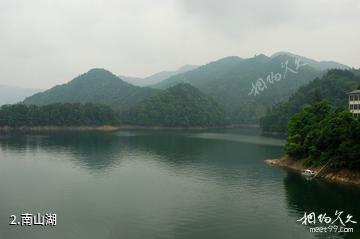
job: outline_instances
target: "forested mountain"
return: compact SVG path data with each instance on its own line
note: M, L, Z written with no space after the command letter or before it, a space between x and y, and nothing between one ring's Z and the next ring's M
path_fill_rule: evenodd
M162 71L154 74L150 76L144 78L136 77L132 77L121 75L119 75L120 78L132 84L139 86L147 86L155 84L161 82L161 81L178 74L184 73L195 69L199 67L195 65L185 65L174 71Z
M170 87L178 83L183 82L189 83L198 88L205 93L211 96L231 114L232 120L236 123L257 123L260 117L265 114L266 108L282 100L285 100L301 86L322 75L322 71L312 66L311 64L300 61L295 57L287 55L279 55L272 57L268 57L264 55L259 55L252 58L244 59L237 57L227 57L200 67L192 71L176 75L165 80L153 86L163 89Z
M34 95L25 99L24 104L42 105L54 103L92 103L108 105L114 109L124 112L138 103L158 93L162 89L166 89L180 83L189 83L214 99L226 112L233 124L242 123L258 123L260 118L265 115L268 108L279 102L286 100L297 90L317 77L321 77L324 73L323 69L330 67L346 68L347 67L335 62L319 62L289 53L278 53L270 57L263 55L258 55L252 58L244 59L235 56L227 57L200 67L192 66L186 66L170 74L177 74L153 86L160 89L155 89L147 87L137 87L122 80L110 72L103 69L93 69L86 73L77 77L68 83ZM168 74L162 73L149 78ZM288 115L284 120L288 121Z
M188 84L178 84L150 98L146 99L133 108L123 114L123 122L134 125L153 126L182 127L192 127L197 126L201 127L218 126L229 124L229 122L223 109L210 97L204 94L196 88Z
M56 86L44 92L36 94L25 99L24 103L30 105L30 104L41 105L56 103L93 103L106 105L110 106L114 109L122 111L127 109L144 99L156 94L158 90L146 87L138 87L125 82L107 70L101 69L93 69L79 76L66 84Z
M6 104L12 104L20 102L24 100L25 98L34 94L41 91L40 89L23 88L17 87L12 86L0 85L0 106Z
M264 132L285 132L286 130L289 119L296 113L306 104L310 104L323 99L327 100L333 107L347 107L348 97L346 93L356 89L360 86L360 78L358 70L329 70L322 78L318 78L306 85L302 87L286 101L281 102L272 107L262 119L261 117L260 123L261 127Z

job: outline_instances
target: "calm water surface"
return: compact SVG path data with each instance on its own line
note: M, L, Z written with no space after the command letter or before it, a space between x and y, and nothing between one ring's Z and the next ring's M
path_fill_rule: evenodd
M353 233L310 233L309 228L296 221L306 212L326 213L333 216L336 209L352 214L354 219L360 222L360 189L336 185L316 180L306 181L301 176L264 164L264 159L280 157L283 153L283 139L260 136L257 130L241 129L222 130L178 132L164 131L124 131L113 133L60 133L14 134L0 135L0 238L34 238L85 239L98 238L137 238L141 239L162 238L216 239L221 238L274 238L278 239L335 238L360 238L360 228L355 224ZM34 213L46 213L53 212L57 214L58 220L56 227L25 227L9 225L11 214Z

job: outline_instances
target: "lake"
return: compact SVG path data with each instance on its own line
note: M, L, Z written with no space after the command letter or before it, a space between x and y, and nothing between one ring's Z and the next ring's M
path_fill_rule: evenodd
M133 130L108 133L103 132L23 133L0 134L0 239L34 238L85 239L98 238L137 238L141 239L164 238L210 239L215 238L274 238L278 239L335 238L360 238L360 227L355 224L346 224L355 230L351 233L315 233L309 231L309 226L302 225L299 220L306 212L325 213L333 217L336 210L344 211L343 219L350 213L355 221L360 221L360 189L328 183L320 180L307 181L298 174L266 165L263 160L283 156L283 138L261 136L257 129L228 129L223 130L189 131L155 131ZM24 226L10 225L10 215L15 215L19 218L24 213L38 214L57 213L57 226Z

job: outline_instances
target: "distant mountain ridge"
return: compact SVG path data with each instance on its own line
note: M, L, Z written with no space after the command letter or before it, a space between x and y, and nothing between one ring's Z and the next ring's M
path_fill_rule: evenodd
M40 105L54 103L93 103L109 105L114 109L121 111L126 111L137 104L161 91L182 83L188 83L197 88L205 94L213 98L230 116L233 123L237 124L258 123L260 118L265 115L267 109L277 103L286 100L301 87L318 77L322 77L326 73L323 69L330 67L342 68L347 66L334 62L320 62L290 53L281 52L269 57L262 54L246 59L235 56L231 56L220 59L199 67L189 65L169 74L176 74L151 86L155 88L135 86L124 81L125 76L121 78L104 69L93 69L86 73L75 78L67 84L56 86L51 89L27 98L23 103ZM150 77L160 79L170 72L163 72ZM138 80L138 77L131 80Z
M119 75L119 79L120 78L129 83L139 86L149 86L155 84L172 76L186 72L193 70L199 67L200 66L192 65L185 65L174 71L162 71L154 74L150 76L144 78Z
M298 58L288 55L281 54L271 57L261 54L254 57L245 59L234 56L223 58L200 67L191 71L173 76L153 86L157 88L164 89L180 83L188 83L198 88L205 93L211 96L230 112L235 123L257 123L260 117L264 115L267 107L287 98L301 86L322 75L325 73L317 67L309 63L300 61L302 64L297 68L296 62ZM278 74L283 75L281 80L267 80L267 76ZM250 95L254 87L259 88L258 94ZM263 81L263 86L259 85L260 77ZM285 71L287 72L285 78Z
M209 73L213 73L216 74L217 68L227 67L225 68L228 70L232 70L233 67L236 67L239 62L242 62L243 59L239 57L235 56L229 56L209 63L205 65L199 67L190 72L184 72L178 75L175 75L168 78L156 84L152 85L153 87L163 89L170 87L179 83L192 83L192 80L197 81L197 77L201 77L201 74L210 71Z
M350 69L350 67L346 65L333 61L318 61L311 59L298 55L288 52L278 52L276 53L275 53L270 57L274 58L280 55L285 55L299 59L303 62L305 62L309 64L315 68L320 69L318 70L324 71L330 69Z
M3 85L0 85L0 106L6 104L12 104L17 103L22 101L27 97L39 92L43 90L39 89L25 88L19 87Z
M158 90L147 87L138 87L130 84L122 80L112 73L104 69L91 69L90 71L77 77L65 84L56 86L46 91L34 95L25 99L23 103L28 104L42 105L54 103L92 103L108 105L117 110L121 111L130 108L143 99L151 96L157 93Z

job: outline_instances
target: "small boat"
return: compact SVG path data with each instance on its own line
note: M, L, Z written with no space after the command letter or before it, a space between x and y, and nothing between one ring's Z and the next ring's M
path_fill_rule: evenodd
M313 170L307 169L305 170L301 173L301 174L306 177L314 177L316 175L315 172L311 171Z

